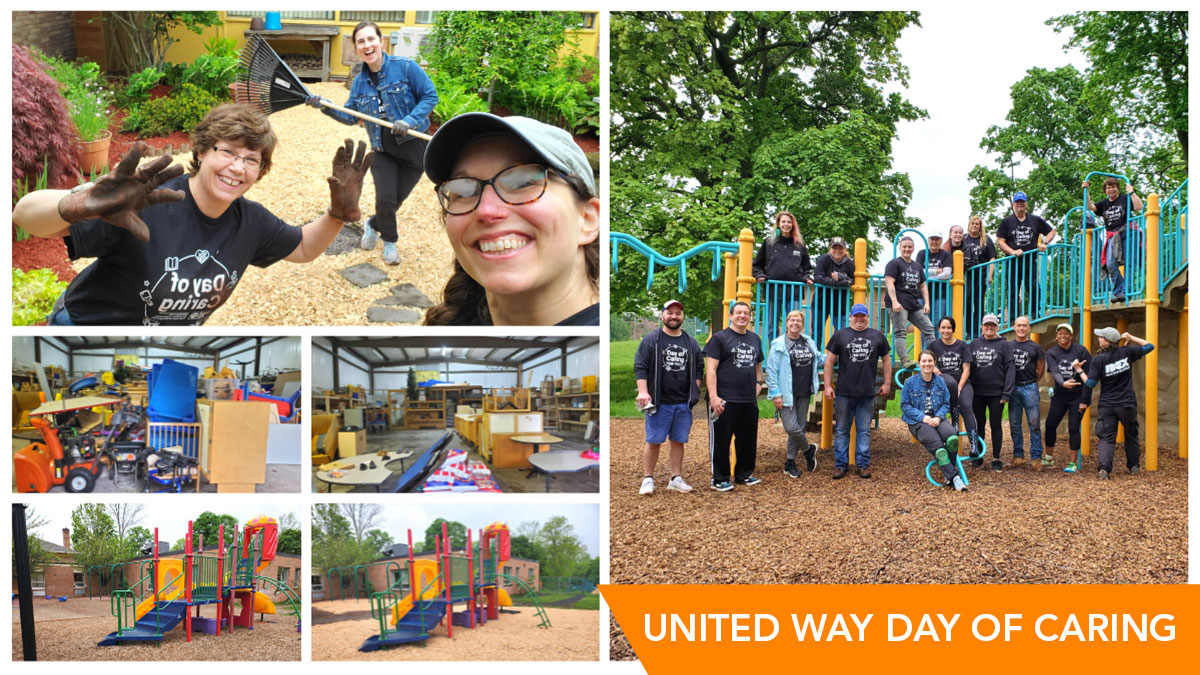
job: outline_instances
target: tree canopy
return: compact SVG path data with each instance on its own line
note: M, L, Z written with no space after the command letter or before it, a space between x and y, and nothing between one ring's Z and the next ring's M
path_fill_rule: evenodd
M446 529L451 541L452 549L464 549L467 543L467 527L462 523L441 518L436 518L425 530L424 544L423 551L435 551L435 537L440 537L442 533L442 523L446 523Z
M611 109L612 113L611 214L612 230L630 233L667 255L678 254L705 240L731 241L744 226L761 234L779 210L795 212L805 238L825 242L832 236L867 237L872 232L892 235L921 222L905 213L912 187L906 174L888 171L897 122L925 117L925 112L884 87L907 84L907 71L895 46L903 28L919 24L916 12L823 12L614 12L611 21ZM643 311L653 304L644 292L645 260L624 250L620 273L611 278L613 311ZM718 289L709 282L709 264L689 266L688 306L708 305L717 299ZM675 296L676 275L660 272L653 298Z

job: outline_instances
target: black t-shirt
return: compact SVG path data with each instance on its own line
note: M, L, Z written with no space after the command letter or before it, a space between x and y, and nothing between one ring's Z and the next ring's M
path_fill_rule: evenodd
M924 266L913 260L907 262L898 257L889 262L885 268L885 277L893 277L895 286L896 298L904 309L911 311L919 310L922 297L920 286L925 280ZM891 308L891 298L885 292L886 306Z
M852 396L873 396L876 392L876 379L878 360L890 354L890 347L881 331L870 328L858 331L848 327L839 330L832 335L827 344L826 350L837 357L838 374L835 391L837 395Z
M1088 369L1088 380L1098 380L1101 389L1099 403L1102 406L1116 407L1137 406L1137 398L1132 383L1132 363L1141 359L1144 353L1141 346L1130 345L1099 353L1094 356Z
M939 268L952 267L952 253L941 248L936 248L931 253L927 250L918 251L914 257L914 259L923 269L928 261L929 272L933 274L938 274Z
M1037 381L1037 362L1045 357L1045 353L1042 347L1031 338L1023 342L1012 340L1011 353L1015 370L1015 385L1024 385Z
M991 239L982 234L978 239L969 235L964 236L961 248L964 255L964 268L967 269L993 260L996 256L995 244Z
M185 200L148 206L138 213L150 230L150 242L142 243L126 230L96 219L73 223L65 240L71 259L94 257L99 258L75 278L66 291L65 305L72 321L80 325L200 325L228 299L249 264L264 268L288 256L301 243L301 228L288 225L257 202L238 197L219 218L208 218L198 208L190 192L187 175L167 181L162 188L185 191Z
M1130 212L1129 195L1119 195L1115 201L1107 199L1095 202L1095 212L1104 220L1106 231L1111 232L1119 231L1125 226Z
M1078 399L1083 393L1086 388L1080 381L1080 385L1069 389L1058 385L1059 380L1064 381L1075 379L1079 381L1071 364L1076 360L1081 361L1085 370L1088 368L1091 357L1087 349L1080 344L1074 342L1068 350L1064 350L1057 343L1046 350L1046 369L1055 381L1054 396L1070 400Z
M812 384L813 370L816 356L803 338L795 340L785 337L785 342L787 346L791 368L792 382L792 391L794 403L798 405L798 399L812 395Z
M599 326L599 310L600 306L598 302L576 313L556 324L560 326Z
M755 402L758 389L756 364L764 360L760 338L752 330L740 335L729 327L713 334L704 349L705 356L717 359L717 396L728 402Z
M1002 220L997 231L997 238L1003 238L1010 248L1028 251L1037 249L1037 235L1047 235L1054 229L1042 217L1027 212L1024 222L1018 220L1015 214L1010 214Z
M972 356L968 346L963 340L956 340L952 345L947 345L940 339L929 344L926 348L935 355L938 370L943 374L951 376L956 382L961 379L963 371L963 363L972 363Z
M688 346L690 342L682 333L678 336L672 337L663 332L658 339L659 391L659 404L680 404L688 402L691 385L694 380L695 367L689 369L688 356Z

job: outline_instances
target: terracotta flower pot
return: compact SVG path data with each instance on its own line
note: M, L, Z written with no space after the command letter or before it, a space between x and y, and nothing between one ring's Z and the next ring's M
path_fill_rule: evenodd
M93 141L80 141L77 153L81 172L85 178L89 178L94 174L98 176L102 174L108 165L108 159L111 140L111 133L107 130L102 130L100 138Z

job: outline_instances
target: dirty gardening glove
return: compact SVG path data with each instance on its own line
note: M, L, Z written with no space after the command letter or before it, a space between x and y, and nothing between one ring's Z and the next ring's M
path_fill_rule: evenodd
M346 139L344 146L338 148L333 163L333 175L328 178L331 194L330 216L345 222L352 222L361 219L359 202L364 178L372 162L374 152L366 152L366 144L359 140L356 151L352 139Z
M321 97L316 95L306 97L305 102L306 104L315 108L320 108Z
M405 137L411 128L411 125L406 122L400 120L392 123L392 134L397 137Z
M58 204L59 216L69 223L96 218L127 230L141 242L149 242L149 228L137 214L146 206L184 200L186 194L180 190L158 189L163 183L182 174L185 168L179 164L173 164L170 156L164 155L140 167L138 163L147 146L144 142L137 142L112 172L102 177L93 185L63 197Z

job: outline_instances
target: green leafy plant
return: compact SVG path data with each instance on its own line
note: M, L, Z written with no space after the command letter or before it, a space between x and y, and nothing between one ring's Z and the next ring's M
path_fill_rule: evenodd
M148 67L130 76L125 87L117 95L117 104L125 108L131 108L145 102L149 99L150 90L163 78L164 73L153 67Z
M99 139L108 128L111 117L108 108L112 95L105 89L97 85L85 84L67 92L66 97L69 115L74 123L82 141L94 141Z
M18 201L30 192L46 189L48 186L49 162L44 156L43 160L41 173L35 179L33 188L31 190L26 181L22 180L17 185L13 201L14 207ZM14 225L14 240L19 242L29 238L30 234L18 226Z
M172 95L148 101L130 112L122 129L137 131L141 137L164 136L176 131L189 131L198 124L211 109L220 103L214 95L190 83L184 83L175 89Z
M206 53L197 57L190 65L186 66L181 76L181 82L193 84L221 99L230 99L228 86L238 78L240 71L240 58L236 49L236 41L229 38L214 37L206 43Z
M98 64L86 61L80 62L68 61L59 57L42 53L34 50L39 60L43 62L47 74L59 84L64 96L69 98L71 94L89 87L102 87L105 83Z
M44 320L52 308L55 301L67 287L67 283L59 280L57 276L52 270L43 268L31 270L26 272L14 267L12 273L13 325L34 325Z
M473 90L465 83L451 76L435 72L430 75L438 94L438 103L434 109L433 116L434 120L441 124L456 116L471 112L486 112L488 108L486 102Z

